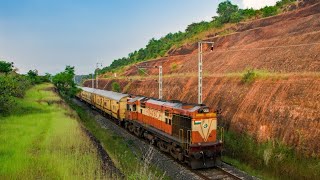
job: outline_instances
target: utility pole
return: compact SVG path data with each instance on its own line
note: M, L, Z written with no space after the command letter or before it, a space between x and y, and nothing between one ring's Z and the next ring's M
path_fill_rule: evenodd
M202 82L203 78L203 44L211 44L211 51L213 51L213 46L214 42L200 41L198 43L198 104L202 104L202 99L203 99L202 95L203 81Z
M96 63L96 72L95 70L96 74L96 88L98 89L99 88L98 85L98 71L97 71L99 67L99 64L101 68L102 67L102 63L98 63L100 62Z
M159 99L162 99L163 98L162 91L163 93L162 88L163 90L162 86L163 82L162 84L163 80L162 82L163 77L162 79L163 75L162 70L162 65L161 64L158 68L159 70L159 80L158 78L159 82L158 80L159 86ZM141 71L145 74L149 76L150 76L147 72L142 69L147 68L157 68L157 66L137 66L135 65L138 69L139 70Z
M159 66L159 99L160 99L164 98L162 96L162 66Z

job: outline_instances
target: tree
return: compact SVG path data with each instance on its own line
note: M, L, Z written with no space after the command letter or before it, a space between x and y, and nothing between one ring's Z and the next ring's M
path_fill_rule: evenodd
M52 81L54 84L62 94L64 94L70 97L72 97L78 92L78 88L76 86L75 82L73 81L75 73L74 67L72 66L66 66L65 70L64 71L59 73L54 76L53 75Z
M33 84L39 84L40 83L40 79L38 75L38 70L34 69L36 70L29 70L27 74L27 76L30 80L32 83Z
M13 66L14 68L13 64L14 64L13 62L9 62L3 61L1 59L0 64L0 73L3 73L7 74L12 71L13 71Z
M218 5L217 13L219 14L221 23L226 23L230 22L231 16L232 14L237 12L239 9L237 5L233 5L229 0L222 2Z

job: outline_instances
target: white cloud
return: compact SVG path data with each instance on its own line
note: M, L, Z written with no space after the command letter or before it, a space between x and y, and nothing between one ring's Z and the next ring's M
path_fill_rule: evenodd
M250 8L259 9L266 6L271 6L275 5L277 1L280 1L278 0L242 0L243 7L246 8Z

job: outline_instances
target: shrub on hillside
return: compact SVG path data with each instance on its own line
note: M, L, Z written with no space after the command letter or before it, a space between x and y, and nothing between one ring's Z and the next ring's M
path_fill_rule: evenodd
M121 91L120 86L121 85L117 82L113 82L112 85L112 91L116 92L120 92Z
M257 74L255 70L249 69L251 70L247 70L247 72L243 75L242 80L243 83L250 83L254 81L257 77Z
M244 18L240 11L237 12L233 13L232 13L230 17L230 22L233 23L238 23L239 22Z
M261 10L263 17L267 17L276 15L278 12L278 8L273 6L267 6L261 9Z

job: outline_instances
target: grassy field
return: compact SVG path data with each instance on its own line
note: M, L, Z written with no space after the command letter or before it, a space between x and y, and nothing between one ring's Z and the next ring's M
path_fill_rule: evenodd
M103 172L101 166L101 161L96 149L84 132L76 119L77 115L62 101L58 95L53 92L51 84L42 84L29 89L24 99L17 99L17 104L14 108L12 115L5 117L0 117L0 179L99 179L103 178Z

